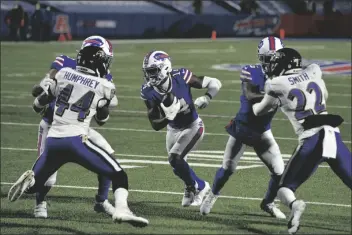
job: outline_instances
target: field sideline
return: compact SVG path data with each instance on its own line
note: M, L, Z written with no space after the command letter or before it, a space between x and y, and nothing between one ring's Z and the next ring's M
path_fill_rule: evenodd
M199 208L181 208L183 185L173 173L168 163L165 148L165 130L157 132L153 131L147 119L145 106L139 97L142 80L141 66L144 55L152 49L164 50L170 53L175 68L184 67L191 69L194 74L211 76L219 78L223 84L222 89L206 109L198 111L204 122L206 134L200 148L189 154L188 161L198 175L212 184L214 175L222 160L222 156L228 136L223 128L239 109L240 84L238 71L214 70L214 65L257 63L257 45L260 38L245 38L227 39L212 41L208 39L116 40L112 40L115 58L111 69L116 87L119 106L112 111L109 122L104 127L92 126L107 139L116 152L116 157L128 173L130 184L129 206L135 213L150 219L150 226L143 229L137 229L125 224L114 224L108 216L94 213L93 208L97 184L96 176L77 165L67 164L59 170L57 185L49 193L49 218L45 220L33 218L34 195L25 195L22 200L12 203L7 200L7 194L10 184L19 178L20 174L31 167L36 158L36 143L39 118L32 110L31 88L44 76L56 55L63 54L74 57L80 41L40 43L27 42L23 43L1 42L1 200L1 234L106 234L110 233L127 234L220 234L287 234L287 221L273 219L259 209L259 204L265 192L269 178L269 172L251 148L247 148L236 172L224 188L211 214L205 217L199 215ZM322 164L317 171L297 192L297 196L308 202L306 211L302 218L301 234L351 234L351 192L332 171L327 164ZM339 114L346 120L339 130L345 143L351 150L351 77L331 74L324 76L329 92L328 109L330 113ZM286 46L297 48L305 58L314 60L335 61L350 61L351 43L345 40L288 39L284 41ZM278 112L273 121L272 129L279 145L286 163L297 143L297 139L289 122L282 113ZM203 94L205 90L192 90L193 99ZM289 210L281 204L280 208L289 216Z

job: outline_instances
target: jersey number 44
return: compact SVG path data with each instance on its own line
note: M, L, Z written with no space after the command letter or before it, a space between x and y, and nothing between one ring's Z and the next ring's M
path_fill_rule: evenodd
M72 84L67 84L62 90L58 96L56 102L56 106L58 107L56 110L55 115L62 116L63 116L66 110L69 109L74 112L78 113L77 121L83 122L85 118L89 115L90 111L90 107L94 98L95 94L93 91L89 91L86 93L79 99L74 103L70 105L68 101L69 101L70 98L74 87Z

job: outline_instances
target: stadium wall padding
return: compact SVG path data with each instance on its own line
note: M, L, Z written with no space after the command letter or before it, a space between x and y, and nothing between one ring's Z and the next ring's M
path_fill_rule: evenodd
M151 14L104 14L80 13L68 14L64 13L54 15L52 20L53 26L53 39L58 37L57 29L58 15L64 15L68 16L68 23L73 39L80 39L91 35L96 34L110 38L202 38L210 37L213 30L216 30L218 37L234 37L241 36L246 37L255 36L278 35L279 29L284 28L287 36L296 37L352 37L352 30L349 26L352 21L352 14L333 17L327 17L315 15L302 16L290 14L286 15L269 15L265 16L243 15L230 16L224 15L201 15L197 16L193 15L173 15ZM8 29L4 22L4 18L5 12L1 11L1 38L6 39L8 33Z

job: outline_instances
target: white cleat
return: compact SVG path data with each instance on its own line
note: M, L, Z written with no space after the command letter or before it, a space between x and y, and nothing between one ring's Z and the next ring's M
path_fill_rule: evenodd
M128 223L135 227L144 227L148 225L149 223L150 222L146 219L142 217L139 217L133 214L128 207L116 207L115 211L112 217L114 222L121 223L126 222L124 223Z
M44 201L40 203L35 206L34 211L34 217L37 218L47 218L47 205L46 201Z
M194 201L196 193L196 190L194 186L186 186L185 188L184 195L182 201L182 203L181 203L183 207L187 207L191 205Z
M201 190L196 193L193 203L192 202L191 206L200 206L202 204L204 197L208 194L211 189L211 188L208 182L205 181L205 187Z
M115 211L115 207L107 200L103 201L105 202L96 202L94 206L94 211L96 211L98 213L105 213L111 216L113 215Z
M286 219L286 215L278 208L278 205L273 202L269 203L266 203L265 199L264 201L263 199L260 205L261 209L269 214L273 217L279 219Z
M210 190L209 194L206 197L202 203L200 207L200 212L202 215L206 215L209 214L219 195L214 195L212 191Z
M300 226L300 218L305 210L306 204L304 201L300 200L297 200L293 202L292 206L291 213L288 224L288 233L290 234L294 234L299 230Z
M35 184L34 173L32 170L29 170L24 173L21 176L13 185L10 189L8 193L8 198L11 202L15 201L21 197L23 193Z

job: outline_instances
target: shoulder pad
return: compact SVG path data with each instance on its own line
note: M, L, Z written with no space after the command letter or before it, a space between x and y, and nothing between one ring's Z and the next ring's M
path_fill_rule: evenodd
M64 55L60 55L59 57L58 55L52 63L50 68L53 69L59 70L65 67L69 67L74 69L76 66L76 60Z
M248 81L250 82L257 79L257 77L262 76L264 76L263 71L260 65L245 65L247 66L242 67L241 74L240 72L240 77L241 81Z
M172 70L171 75L174 78L182 78L187 84L191 78L193 74L191 71L185 68L179 68L181 69L176 69Z
M105 74L105 78L109 81L112 82L113 80L113 78L111 74L109 72L106 76Z
M102 81L104 92L104 97L108 99L109 100L110 100L114 97L116 93L116 89L114 83L110 82L106 80L104 80Z

